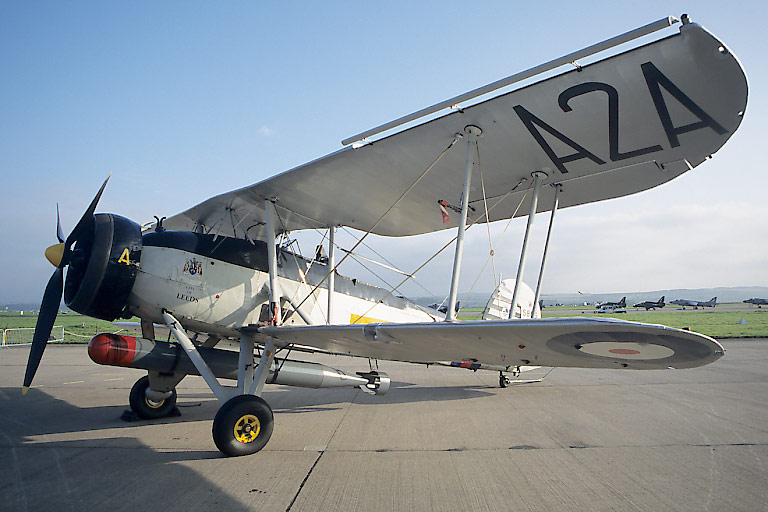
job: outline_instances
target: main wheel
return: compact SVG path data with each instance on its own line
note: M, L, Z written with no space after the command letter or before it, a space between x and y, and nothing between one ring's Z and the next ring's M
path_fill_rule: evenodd
M270 439L273 429L273 413L268 404L262 398L251 395L239 395L226 402L219 410L214 419L212 430L213 440L219 450L227 456L240 456L254 453L262 449Z
M499 379L499 387L501 388L505 388L510 384L510 380L504 374L500 372Z
M151 400L146 397L146 390L149 386L149 380L148 376L144 376L137 381L132 388L129 395L129 403L132 410L142 419L156 419L168 416L174 408L177 400L177 394L174 388L170 397L164 400L158 402Z

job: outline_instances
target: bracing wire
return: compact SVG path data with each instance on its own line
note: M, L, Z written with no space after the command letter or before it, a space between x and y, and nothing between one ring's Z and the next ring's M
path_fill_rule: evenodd
M310 264L305 273L300 267L296 253L291 251L298 274L301 281L305 286L310 287L310 286L306 279L306 273L308 273L315 260L311 260ZM287 232L285 229L285 225L277 208L275 208L275 212L282 230L280 235L281 239L280 245L282 246L283 241L287 240ZM318 297L314 294L317 289L316 286L299 306L303 304L309 296L313 297L316 306L319 306ZM297 286L296 290L293 293L291 300L295 299L299 293L301 287ZM322 307L318 307L324 322L327 323ZM300 245L296 242L299 253L301 253ZM297 305L296 309L297 315L299 307Z
M403 271L397 268L396 265L367 244L363 243L362 245L370 250L379 257L392 267L396 271L401 273L404 275L410 275ZM414 278L413 281L416 285L423 289L430 296L434 295L431 291L424 286ZM356 236L347 229L342 226L342 229L350 236L356 240L358 240Z
M315 262L315 259L310 260L309 265L305 271L302 270L297 257L295 253L292 253L297 270L302 283L309 288L310 286L306 278ZM316 288L309 294L314 297L314 301L323 319L323 323L328 323L323 307L319 304L319 300L314 292L318 289ZM301 287L297 286L290 300L295 300L299 294ZM323 235L323 239L321 240L321 244L324 242L327 236L327 230ZM297 309L297 314L298 312L298 306Z
M532 183L530 183L523 196L517 206L513 214L510 218L495 245L492 245L489 255L479 271L472 285L469 290L465 295L465 302L466 304L466 299L472 292L474 288L481 276L489 261L493 261L493 257L495 250L498 246L518 211L531 189ZM499 286L496 280L495 265L494 267L494 280L495 286ZM489 236L490 238L490 231Z
M485 211L486 220L490 218L488 212L487 199L483 175L482 166L480 160L479 144L477 150L478 167L480 172L481 187L483 196L483 204ZM492 267L493 271L494 287L498 285L496 281L496 271L494 255L494 249L492 246L492 240L490 226L490 222L486 222L489 245L489 252L491 259Z
M451 142L422 173L398 198L379 218L374 224L353 247L350 251L344 255L341 259L314 288L299 304L296 309L297 309L316 291L332 272L336 271L341 264L381 222L402 200L427 174L462 137L460 134L456 134Z
M459 237L456 235L434 254L423 263L407 277L400 282L396 287L389 291L388 296L394 294L397 289L414 276L455 241ZM487 222L489 212L501 203L520 186L523 182L528 181L523 177L519 182L494 203L486 212L477 217L466 226L466 231L477 223L481 222L484 216ZM352 323L357 323L357 320L368 315L378 304L378 302L372 306L362 315ZM524 195L511 218L510 223L519 209L526 195ZM530 188L530 183L526 193Z

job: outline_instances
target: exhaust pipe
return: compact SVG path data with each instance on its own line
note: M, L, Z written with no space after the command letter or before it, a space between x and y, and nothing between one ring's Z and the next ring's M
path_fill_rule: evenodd
M199 375L198 371L183 349L176 343L105 333L93 336L88 346L88 354L95 363L105 365L127 367L167 373L177 373ZM311 388L359 387L368 394L383 395L389 390L390 380L385 372L359 372L355 375L318 363L289 360L275 360L266 383ZM203 347L197 347L198 351L217 378L237 380L238 353L234 351ZM257 368L259 363L253 362Z

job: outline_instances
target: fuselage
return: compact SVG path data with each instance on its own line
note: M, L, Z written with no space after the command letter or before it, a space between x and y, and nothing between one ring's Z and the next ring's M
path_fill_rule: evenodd
M186 328L228 336L237 336L240 327L269 321L269 284L266 243L187 232L165 231L145 234L139 268L134 285L128 298L128 311L146 320L162 322L162 310L169 310ZM326 262L305 258L283 249L278 256L278 283L284 324L327 324L328 308L327 277L330 269ZM429 322L441 319L443 315L420 307L383 289L337 275L334 288L333 322L339 324L381 322Z

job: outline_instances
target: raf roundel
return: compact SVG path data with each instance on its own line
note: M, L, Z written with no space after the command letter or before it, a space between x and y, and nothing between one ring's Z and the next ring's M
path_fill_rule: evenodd
M582 344L579 350L590 355L622 359L628 359L632 360L637 359L646 360L663 359L674 355L674 350L668 347L651 343L615 342L594 342Z

